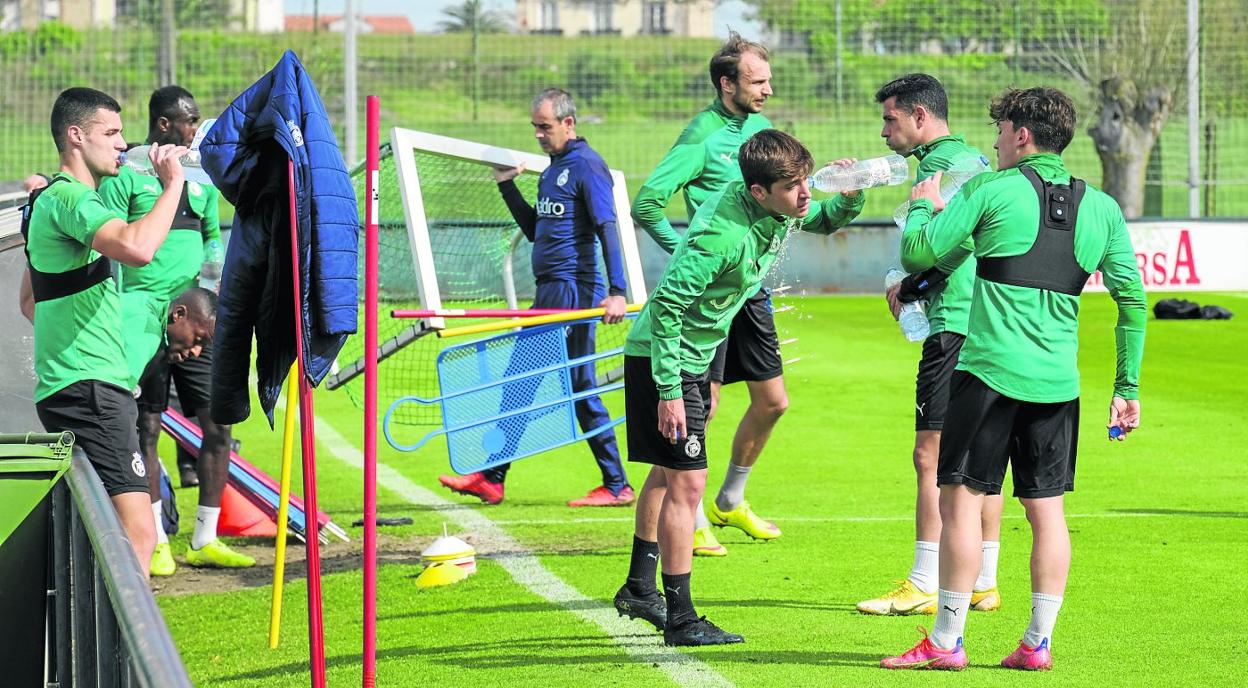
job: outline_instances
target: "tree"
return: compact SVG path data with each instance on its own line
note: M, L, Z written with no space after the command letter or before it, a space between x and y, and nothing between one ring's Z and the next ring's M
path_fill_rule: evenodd
M506 31L509 26L507 16L503 11L495 9L486 9L483 5L483 0L465 0L461 4L452 6L442 11L446 18L437 23L440 30L447 33L463 33L472 32L483 33L498 33Z
M1105 36L1088 41L1068 32L1062 34L1045 52L1045 60L1065 71L1083 85L1096 104L1096 111L1088 130L1102 164L1102 189L1117 200L1127 218L1139 217L1143 210L1146 163L1164 124L1182 91L1186 54L1185 0L1125 0L1115 4Z

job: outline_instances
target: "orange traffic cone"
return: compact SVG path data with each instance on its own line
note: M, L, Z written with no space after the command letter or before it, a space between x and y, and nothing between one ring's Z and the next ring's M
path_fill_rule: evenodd
M274 537L277 533L275 521L263 511L240 493L231 485L227 483L223 492L217 530L219 536L246 537Z

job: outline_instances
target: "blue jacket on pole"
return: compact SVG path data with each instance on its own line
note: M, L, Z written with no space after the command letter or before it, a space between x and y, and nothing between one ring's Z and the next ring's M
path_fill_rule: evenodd
M356 197L330 122L310 76L294 53L287 50L275 67L227 106L200 146L204 166L225 198L236 207L236 217L224 264L213 350L211 416L216 423L233 424L249 416L247 383L253 333L257 346L258 397L271 425L281 387L296 356L293 286L291 267L288 162L294 162L305 371L314 386L323 379L347 336L357 330L357 262L359 219Z

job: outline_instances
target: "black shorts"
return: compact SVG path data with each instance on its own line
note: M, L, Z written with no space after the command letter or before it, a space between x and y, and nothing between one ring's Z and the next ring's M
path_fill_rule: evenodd
M624 365L628 450L628 460L681 470L698 470L707 468L705 428L706 418L709 407L709 382L706 375L694 375L682 372L682 390L685 407L687 438L674 444L658 432L657 411L659 395L651 373L651 361L649 357L626 356Z
M1024 402L1007 397L992 389L976 376L965 371L954 371L946 427L941 436L937 479L938 485L961 484L993 495L1000 494L1007 463L1012 467L1014 496L1022 498L1040 498L1057 496L1073 490L1078 437L1079 399L1055 403Z
M48 432L70 431L98 473L109 496L132 492L149 492L149 486L145 467L139 449L136 425L137 411L134 399L128 390L102 381L89 380L73 383L36 404L37 415Z
M925 338L916 381L915 416L915 431L942 431L949 402L950 382L958 361L960 350L965 339L963 335L947 332L942 332Z
M708 376L711 381L726 384L742 381L765 381L781 376L784 372L770 295L766 289L760 289L756 295L748 299L732 321L727 339L718 348L708 370Z
M205 342L198 358L189 358L178 364L169 363L166 348L162 346L145 369L139 382L140 394L137 407L142 411L149 413L161 413L168 407L170 380L175 384L183 415L192 418L209 408L210 400L212 351L210 342Z

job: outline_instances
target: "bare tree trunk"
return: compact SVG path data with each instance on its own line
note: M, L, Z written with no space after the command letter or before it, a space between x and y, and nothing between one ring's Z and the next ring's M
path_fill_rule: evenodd
M1171 89L1164 87L1158 87L1141 96L1134 80L1129 77L1115 76L1101 82L1096 120L1088 129L1102 163L1103 174L1102 189L1117 200L1126 218L1139 218L1143 210L1144 188L1146 162L1170 110L1172 99Z

